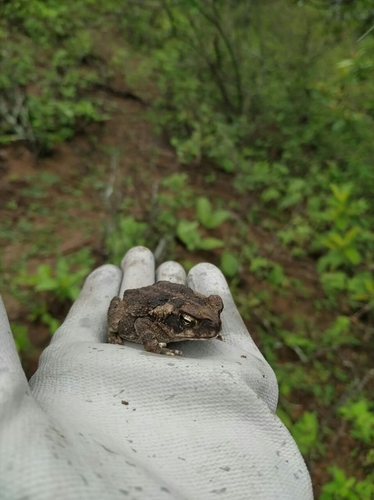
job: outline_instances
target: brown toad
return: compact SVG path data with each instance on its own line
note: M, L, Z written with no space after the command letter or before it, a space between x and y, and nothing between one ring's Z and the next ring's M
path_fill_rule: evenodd
M122 344L127 341L143 344L145 349L150 352L171 355L182 355L182 351L166 348L167 343L188 340L204 340L219 337L221 326L220 314L223 309L223 303L221 297L217 295L205 296L184 285L176 284L166 281L160 281L152 285L137 289L129 289L124 292L123 299L117 296L112 299L108 311L108 342Z

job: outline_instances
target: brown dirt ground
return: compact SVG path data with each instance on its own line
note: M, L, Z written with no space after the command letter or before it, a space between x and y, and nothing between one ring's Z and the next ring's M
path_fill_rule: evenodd
M185 171L166 141L155 135L145 117L146 104L132 100L99 92L116 107L112 117L102 125L90 127L72 141L57 147L49 158L36 158L22 144L0 149L0 219L14 229L26 217L33 229L21 242L0 234L3 273L10 280L29 251L31 256L27 260L28 271L34 271L40 263L54 263L58 254L68 255L81 248L91 248L97 266L106 261L103 239L104 232L116 207L130 196L135 200L130 212L145 219L149 200L157 183L164 177L172 173ZM307 259L295 261L286 250L279 247L270 233L257 226L248 226L248 235L260 248L272 248L272 259L282 265L287 276L302 280L304 288L309 290L310 296L301 293L297 296L277 295L272 306L272 314L286 316L291 326L294 312L310 318L316 328L325 329L332 316L328 314L315 316L313 300L322 297L313 261ZM21 358L28 378L36 370L39 355L48 344L50 336L45 325L29 321L27 309L7 290L1 290L10 321L27 326L29 338L35 347L35 352ZM218 179L213 186L206 183L205 176L213 168L206 164L201 164L187 169L191 184L196 191L209 197L238 201L238 215L245 214L253 200L233 190L228 174L215 171ZM308 464L312 473L316 495L327 478L326 468L328 460L342 462L349 456L353 446L347 429L339 428L339 432L325 444L328 450L327 456L321 461L310 460ZM32 248L43 229L47 231L49 239L54 238L54 250L38 256ZM267 285L253 275L244 272L239 287L248 293L252 290L266 289ZM47 186L43 184L42 197L37 199L31 190L40 185L41 173L57 174L60 181ZM313 409L306 394L300 394L300 400L293 394L292 401L297 404L300 412ZM261 348L260 339L256 332L263 319L250 316L246 323ZM215 236L227 239L233 230L228 222L217 230ZM29 213L30 205L37 200L46 213ZM285 362L295 359L295 353L283 347L282 358ZM176 250L178 260L186 258L187 253L180 244ZM218 253L212 252L208 258L214 263L218 263ZM55 313L62 319L67 311L68 305ZM195 255L196 261L207 259L207 255L203 253ZM328 426L334 429L334 424L329 416ZM121 151L117 158L112 151Z

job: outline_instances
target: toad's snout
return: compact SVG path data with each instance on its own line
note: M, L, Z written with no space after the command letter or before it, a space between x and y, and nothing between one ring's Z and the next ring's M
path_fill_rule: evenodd
M202 327L207 330L210 331L217 333L220 330L221 326L221 320L219 319L216 321L205 319L202 323Z

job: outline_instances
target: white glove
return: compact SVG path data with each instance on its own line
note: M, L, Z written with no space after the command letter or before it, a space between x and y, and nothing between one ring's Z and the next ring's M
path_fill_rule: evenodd
M122 346L105 343L107 334L106 315L111 298L126 289L149 285L155 281L154 262L151 252L143 247L136 247L128 252L122 263L123 275L117 267L110 265L101 266L88 277L80 295L40 359L39 368L28 385L18 358L4 308L0 302L0 498L5 500L146 499L208 500L287 499L313 499L309 474L295 442L275 414L278 393L275 375L251 339L236 308L224 277L214 265L200 263L190 271L186 284L205 295L219 294L225 303L222 317L224 342L215 340L179 343L184 357L170 357L146 352L141 345L129 343ZM155 277L185 284L186 274L178 264L169 262L160 266Z

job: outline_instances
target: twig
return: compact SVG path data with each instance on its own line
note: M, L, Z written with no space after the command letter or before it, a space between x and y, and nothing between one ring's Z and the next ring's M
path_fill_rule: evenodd
M362 379L353 381L350 386L342 395L334 406L332 411L335 413L339 407L343 405L345 402L349 400L354 393L358 393L364 389L364 388L374 376L374 369L370 369Z
M238 101L238 105L236 111L241 113L243 106L243 95L241 79L240 71L238 62L231 44L222 26L219 21L219 16L216 3L213 0L212 5L214 11L215 17L213 17L199 6L199 10L204 17L215 27L221 36L223 41L230 56L235 75L235 81L237 92Z
M371 310L372 310L374 304L371 302L370 302L364 306L359 310L349 317L352 322L355 322L356 317L358 319L362 317L362 315L363 315Z
M356 43L358 43L364 39L370 32L374 30L374 25L368 30L360 37L356 40Z

